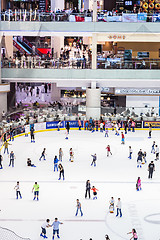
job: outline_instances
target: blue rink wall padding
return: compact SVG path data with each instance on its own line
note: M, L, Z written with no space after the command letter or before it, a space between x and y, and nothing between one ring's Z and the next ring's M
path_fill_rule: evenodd
M144 121L143 124L143 128L149 128L150 123L152 126L152 128L156 128L159 129L160 127L160 121Z

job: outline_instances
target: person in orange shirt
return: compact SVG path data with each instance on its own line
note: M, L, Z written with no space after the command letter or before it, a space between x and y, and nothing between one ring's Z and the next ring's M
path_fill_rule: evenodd
M97 199L97 191L100 191L94 187L96 186L94 186L90 189L93 191L93 196L94 194L93 200Z

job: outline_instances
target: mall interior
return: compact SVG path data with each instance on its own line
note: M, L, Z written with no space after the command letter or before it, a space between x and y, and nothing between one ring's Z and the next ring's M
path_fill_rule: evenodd
M97 120L101 118L115 120L123 120L131 117L138 121L160 121L160 83L159 79L160 65L160 0L154 0L133 1L119 0L47 0L27 1L1 0L1 42L0 99L0 117L4 123L15 120L19 116L24 116L32 110L41 114L41 120L31 116L31 122L38 121L71 120L85 120L91 118Z

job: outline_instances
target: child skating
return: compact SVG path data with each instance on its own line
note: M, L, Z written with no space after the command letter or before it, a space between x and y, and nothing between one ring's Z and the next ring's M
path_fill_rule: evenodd
M77 210L75 216L77 216L79 211L80 211L82 217L83 215L83 213L81 209L81 202L80 204L79 199L77 199L77 206L76 204Z
M121 138L121 144L125 145L123 144L125 144L125 139L124 134L125 133L121 132L121 136L122 140Z
M74 153L72 148L70 148L69 154L70 156L69 161L72 162L74 161Z
M61 147L59 150L59 161L61 161L62 163L63 151Z
M57 220L59 219L57 218L55 218L55 220L52 225L53 227L53 238L52 239L54 240L55 235L57 232L57 238L60 238L59 233L59 225L64 223L61 222Z
M138 240L138 238L137 233L135 229L132 229L132 230L133 231L126 234L132 234L132 238L131 236L130 240L132 239L134 240Z
M32 189L32 193L34 190L34 196L33 200L36 200L36 197L38 202L39 198L39 186L36 181Z
M48 218L42 225L41 227L42 231L40 235L40 236L44 238L48 238L46 235L46 228L53 226L49 224L50 222L50 221Z
M43 160L46 160L46 148L43 149L40 159L39 160L40 162L43 157Z
M100 191L94 187L96 186L94 186L90 189L93 191L93 200L97 199L97 191Z
M127 158L132 159L132 154L133 152L131 146L129 146L129 157Z
M22 199L22 198L20 190L19 182L17 182L17 184L14 188L16 191L16 198L17 200L19 195L20 199Z
M93 159L91 165L92 166L93 164L95 168L96 167L96 163L97 157L96 153L93 155L91 155Z
M57 157L58 156L55 156L54 161L54 172L57 171L58 171L58 161L59 161Z
M109 137L108 130L108 128L106 128L105 131L105 137Z
M114 206L115 202L113 197L111 197L111 199L109 203L110 203L109 209L110 213L114 213Z
M138 177L136 185L136 190L138 191L142 190L141 187L141 181L140 177Z
M110 145L109 145L106 147L107 151L107 157L109 157L109 154L112 155L110 147Z
M154 140L153 142L151 152L151 153L155 154L155 144L156 144Z

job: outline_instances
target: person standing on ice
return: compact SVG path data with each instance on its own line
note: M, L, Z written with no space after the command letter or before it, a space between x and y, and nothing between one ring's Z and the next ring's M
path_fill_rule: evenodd
M66 127L67 133L69 134L70 127L69 122L67 122Z
M101 120L100 127L100 132L103 132L103 129L104 125L102 121Z
M105 138L106 136L109 137L108 132L108 128L105 128Z
M62 163L63 151L61 147L59 150L59 161L61 161Z
M42 225L41 227L42 231L40 235L40 236L44 238L49 238L47 237L46 236L46 228L53 226L49 224L50 220L48 218Z
M138 191L142 190L141 187L141 181L140 177L138 177L136 187L137 192Z
M115 135L119 136L119 127L117 122L116 124L116 131Z
M0 153L0 169L3 169L2 163L3 159L2 155Z
M46 160L46 148L43 149L40 159L39 160L40 162L43 157L43 160Z
M32 142L35 143L35 137L33 125L30 130L31 142L32 144Z
M75 216L77 216L79 211L80 211L82 217L83 215L83 213L81 209L81 202L80 204L79 199L77 199L77 207L76 205L77 209Z
M147 138L151 138L152 130L152 125L150 123L149 128L149 137Z
M91 187L90 180L87 180L86 183L86 187L85 198L87 198L87 192L90 200L90 191Z
M129 157L127 158L132 159L132 155L133 151L130 145L129 148Z
M58 156L55 156L54 161L54 173L57 169L58 172L58 161L59 161L57 157Z
M96 186L94 186L90 189L93 191L93 197L94 195L93 200L97 199L97 191L100 191L94 187Z
M34 190L34 199L32 200L36 200L36 196L37 198L37 202L39 199L39 183L38 185L36 181L32 189L32 193Z
M93 158L91 165L92 166L93 164L95 168L96 167L96 163L97 157L96 153L93 155L91 155Z
M74 161L74 153L72 148L70 148L69 153L70 156L69 161L72 162Z
M61 123L60 119L57 125L57 131L60 131Z
M116 218L120 213L120 217L122 217L122 213L121 208L122 207L121 200L119 197L118 200L116 207L117 207L117 213Z
M19 195L20 199L22 199L22 198L20 190L19 182L17 182L17 184L14 188L16 191L16 198L17 200Z
M133 132L135 132L135 124L136 126L135 121L132 120L132 125L131 123L132 131Z
M111 199L109 203L110 203L109 209L110 213L114 213L114 207L115 201L113 197L111 197Z
M57 180L61 180L61 174L63 177L63 181L65 179L64 176L64 169L61 163L58 165L59 171L59 179Z
M125 133L121 132L121 138L122 136L121 143L121 144L125 144L125 139L124 134Z
M15 156L13 151L11 151L10 156L10 161L9 166L13 165L11 166L14 167L14 164Z
M59 225L64 223L58 221L58 218L55 218L55 220L52 225L53 227L53 238L52 239L54 240L54 237L57 232L57 238L60 238L59 233Z
M155 166L153 161L151 161L151 162L148 166L149 176L147 177L152 179L153 173L154 170L155 172Z
M156 159L155 158L156 161L159 160L159 149L158 145L155 145L155 149Z
M79 130L81 130L82 124L81 123L81 119L79 118L78 122Z
M155 141L153 141L151 152L151 153L155 154Z

